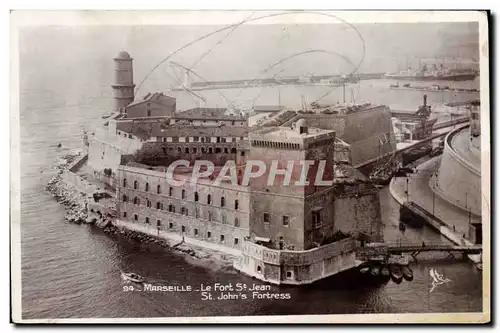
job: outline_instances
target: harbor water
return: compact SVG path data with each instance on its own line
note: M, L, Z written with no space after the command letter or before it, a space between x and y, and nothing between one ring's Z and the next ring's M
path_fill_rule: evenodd
M194 260L190 257L150 244L146 245L115 236L106 235L96 227L70 224L64 221L65 208L44 191L44 186L54 174L53 168L59 157L81 147L82 128L90 131L102 123L101 116L109 112L111 105L112 62L108 56L78 57L62 56L51 62L42 47L38 51L20 59L21 199L22 314L25 319L40 318L214 316L308 314L443 312L476 312L482 309L482 287L481 272L466 261L422 254L418 263L411 264L415 279L410 282L371 285L356 281L323 285L319 287L270 287L274 291L290 293L290 299L279 300L259 299L237 300L202 300L199 293L176 292L124 291L126 284L120 277L120 270L136 272L152 283L174 285L212 285L216 283L244 283L251 285L258 282L216 262ZM391 80L362 81L352 87L354 98L360 102L383 103L397 109L414 109L421 104L423 93L418 91L397 91L388 89ZM399 206L390 196L388 189L384 188L380 193L386 242L447 242L444 238L427 228L399 230ZM217 91L202 92L209 102L209 106L225 106L225 98L254 99L261 104L276 104L278 87L262 89L251 88L238 95L239 90L223 90L224 98ZM280 103L291 106L300 104L302 94L311 102L327 90L320 87L280 87L279 91ZM472 99L465 94L452 95L446 93L427 93L429 105ZM432 268L452 281L438 287L430 293L432 279L428 273ZM196 103L185 93L177 93L178 108L189 107ZM161 84L161 77L149 81L147 90L167 90ZM339 101L342 96L341 88L330 94L330 101ZM475 81L457 83L468 88L479 88ZM146 72L139 70L135 76L140 78ZM149 59L139 59L144 64Z

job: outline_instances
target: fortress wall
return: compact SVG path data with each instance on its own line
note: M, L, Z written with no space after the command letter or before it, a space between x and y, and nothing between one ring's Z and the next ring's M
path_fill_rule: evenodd
M437 192L444 199L461 208L467 211L470 209L473 214L481 216L481 180L479 172L453 150L449 143L451 137L458 132L456 131L449 133L445 140L445 144L438 175L437 182L438 187Z
M371 240L379 242L383 241L382 224L380 205L378 192L358 197L354 196L336 198L334 203L335 219L335 228L343 232L348 233L352 232L356 233L360 232L370 236Z
M395 143L390 110L388 107L383 106L365 111L352 113L347 115L344 133L342 139L351 146L352 158L353 166L362 162L390 152L395 149Z
M190 216L183 215L178 211L174 213L163 210L158 210L153 207L149 208L144 205L135 205L131 202L127 203L120 202L118 212L121 220L133 223L143 227L148 227L154 232L158 230L158 219L160 222L160 231L181 235L192 238L233 248L241 248L244 238L247 237L249 232L247 228L237 227L230 224L225 224L218 221L210 221ZM149 224L145 222L147 216L149 219ZM124 212L128 213L126 217L122 216ZM135 215L139 218L137 221L134 219ZM184 232L181 231L184 226ZM220 236L224 237L223 241Z
M88 162L91 168L99 172L103 172L104 168L111 168L113 172L116 172L121 160L122 152L117 148L109 144L99 141L92 137L89 141L89 153Z

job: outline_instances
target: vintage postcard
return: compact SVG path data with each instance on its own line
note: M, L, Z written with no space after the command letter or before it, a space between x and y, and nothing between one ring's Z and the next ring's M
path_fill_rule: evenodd
M479 11L248 11L12 11L11 18L11 226L12 322L23 323L484 323L490 322L490 134L488 13Z

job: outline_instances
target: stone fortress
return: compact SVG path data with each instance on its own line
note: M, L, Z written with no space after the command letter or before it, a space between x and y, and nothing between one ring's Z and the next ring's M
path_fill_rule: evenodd
M362 242L383 242L382 224L378 189L352 166L395 149L389 108L382 105L325 106L315 105L308 110L279 109L250 126L248 121L255 113L248 115L222 108L196 108L180 112L176 107L176 99L161 93L149 93L141 99L134 99L133 60L127 52L121 51L115 59L115 76L113 85L114 111L104 126L88 138L88 165L115 193L116 206L110 211L110 216L124 225L134 223L151 229L151 233L165 236L181 234L186 243L194 240L200 244L238 254L233 266L240 271L264 281L279 284L307 284L360 265L356 258L356 248ZM167 180L165 171L169 164L180 159L191 161L190 167L176 167L175 179L189 179L195 160L208 160L214 163L216 175L227 161L234 161L238 170L244 170L247 160L264 161L268 172L242 185L240 171L237 184L224 181L216 185L211 177L201 178L195 183L188 181L181 186L172 186ZM298 163L305 160L316 161L307 174L310 185L282 185L283 173L277 176L273 186L266 183L272 165L284 170L289 160ZM334 181L332 186L314 186L318 161L326 161L323 179ZM291 173L292 183L300 178L300 172L294 168ZM99 205L92 205L93 209L98 210Z
M449 133L446 137L444 143L444 148L441 162L433 188L436 193L445 200L452 204L460 210L476 217L480 222L482 209L481 170L481 143L480 104L477 100L470 105L470 125L461 127ZM480 242L482 231L482 225L479 221L478 223L470 223L468 238L474 243Z

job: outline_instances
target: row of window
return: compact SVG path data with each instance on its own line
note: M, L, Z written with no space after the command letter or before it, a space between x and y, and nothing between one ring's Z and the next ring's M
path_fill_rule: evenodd
M200 235L199 230L200 229L194 228L193 230L193 234L194 236L198 236ZM225 235L221 234L219 238L220 243L224 243L225 241ZM212 233L209 231L207 231L206 238L209 239L212 237ZM162 225L162 224L161 220L157 220L156 224L159 229ZM169 230L174 228L174 224L175 223L171 222L168 225ZM151 224L149 217L145 217L145 223L147 224ZM181 227L181 232L184 233L186 232L186 228L183 224ZM238 238L234 238L234 245L238 245L239 244L239 240ZM134 213L134 221L138 221L138 215ZM123 214L124 218L126 218L128 213L124 212Z
M236 148L232 148L230 149L226 147L224 148L216 147L215 150L211 147L205 148L207 147L201 147L200 152L203 153L213 154L214 153L220 153L224 152L225 154L229 154L230 151L232 155L237 153L237 152ZM194 154L198 153L198 151L197 147L185 147L184 149L184 153L188 154L192 153ZM167 148L162 146L162 150L164 154L167 154ZM182 148L178 146L177 151L178 153L182 153ZM169 146L168 151L173 152L174 148Z
M222 196L220 199L220 207L226 207L226 202L225 197ZM234 209L237 210L239 209L239 200L235 198L234 203ZM208 194L206 203L208 204L212 204L212 198L211 194ZM199 196L198 192L194 192L194 200L195 202L199 202ZM184 188L181 192L181 199L186 199L186 191ZM144 188L145 192L149 192L150 188L148 183L146 183ZM161 186L157 185L156 193L161 195ZM173 187L169 187L169 196L173 197ZM139 185L137 181L134 181L134 189L138 189ZM127 187L127 181L125 178L123 181L123 187ZM125 195L123 195L123 201L126 202L128 201L128 197ZM135 200L138 198L134 198L134 202L135 204Z
M263 216L263 221L265 226L269 227L271 222L270 214L268 213L264 213ZM282 217L282 225L286 227L289 227L290 225L290 217L285 215L283 216Z
M313 211L312 213L313 227L318 228L322 226L322 222L321 215L320 211ZM263 216L263 220L265 228L270 227L271 222L271 218L269 213L264 213ZM282 225L286 227L290 227L290 217L285 215L283 216L282 217Z
M213 212L209 211L207 217L208 221L217 221L217 216ZM189 210L185 207L181 207L180 214L182 215L189 216ZM169 204L168 207L168 212L172 213L176 213L176 209L175 205ZM225 225L227 222L227 216L223 213L221 213L221 222ZM156 209L160 210L164 210L163 203L157 201L156 205ZM239 217L234 217L234 227L240 227ZM200 213L197 207L193 216L196 218L200 218ZM140 201L137 197L132 201L136 205L140 205ZM149 208L153 207L152 206L151 201L147 200L145 205ZM124 195L123 200L124 202L128 202L128 198ZM126 217L126 211L123 216Z
M214 141L210 140L213 138L209 137L202 137L194 136L192 141L191 142L190 137L184 137L184 141L182 141L187 143L192 142L196 142L209 143L211 142L216 143L237 142L239 138L235 138L229 137L231 138L221 137L216 137ZM163 137L160 139L164 142L172 142L176 143L181 142L179 138L180 137L171 137L171 140L168 140L167 137ZM240 137L239 140L244 140L244 137Z

